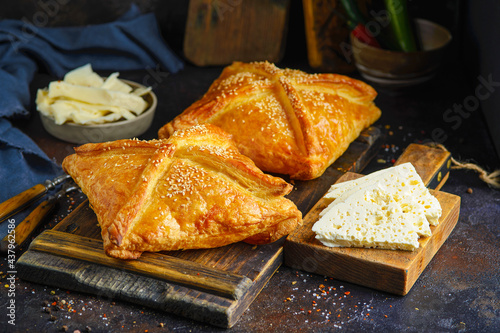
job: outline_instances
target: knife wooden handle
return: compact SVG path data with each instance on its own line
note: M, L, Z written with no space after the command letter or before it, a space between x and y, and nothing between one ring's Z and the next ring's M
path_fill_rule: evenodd
M41 223L44 219L52 210L56 204L56 200L49 200L44 201L33 210L21 223L17 225L13 232L15 233L12 236L12 232L6 235L0 242L0 252L7 252L10 243L16 247L21 246Z
M6 219L11 216L20 211L28 205L41 197L46 193L47 189L45 185L41 184L37 184L29 189L24 191L0 204L0 223Z

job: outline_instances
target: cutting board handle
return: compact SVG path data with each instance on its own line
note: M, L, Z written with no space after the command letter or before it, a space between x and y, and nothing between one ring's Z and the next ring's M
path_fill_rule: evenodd
M451 165L451 156L450 152L420 144L410 144L398 159L394 165L399 165L404 163L411 162L422 179L423 183L430 189L439 190L445 183L449 176Z

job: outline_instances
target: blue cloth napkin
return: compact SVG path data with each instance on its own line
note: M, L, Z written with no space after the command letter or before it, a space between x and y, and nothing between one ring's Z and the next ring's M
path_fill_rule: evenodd
M0 176L2 188L0 192L1 202L35 185L62 173L62 168L49 159L32 140L10 124L10 122L4 119L0 119ZM2 238L8 233L8 223L6 221L0 224L0 238ZM28 212L23 212L13 217L17 225L26 217Z
M95 70L111 70L115 71L150 68L155 69L159 65L173 74L182 68L183 64L172 52L162 39L157 24L155 17L152 13L141 15L137 7L133 6L125 15L118 20L110 23L82 27L44 28L38 27L19 20L6 20L0 21L0 116L4 117L16 114L25 114L30 101L29 90L29 85L37 69L37 64L43 64L48 72L61 79L65 73L77 67L90 63Z
M9 118L29 116L30 102L29 84L42 65L47 72L60 79L69 71L90 62L94 70L110 70L114 71L139 69L162 70L174 73L183 68L183 63L175 55L162 39L154 14L141 14L137 6L133 5L129 11L115 22L81 27L38 27L19 20L0 20L0 180L2 187L0 198L1 202L35 185L62 173L61 167L52 160L26 135L10 124Z

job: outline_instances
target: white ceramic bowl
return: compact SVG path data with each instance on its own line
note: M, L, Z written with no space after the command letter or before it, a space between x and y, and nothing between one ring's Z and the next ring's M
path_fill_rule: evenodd
M67 123L60 125L56 124L53 119L40 113L42 123L45 129L53 136L61 140L77 144L92 143L111 141L122 139L138 137L142 134L151 126L157 105L157 96L151 91L143 97L149 105L144 112L135 118L130 120L121 120L114 122L92 125L81 125L73 123ZM121 80L134 88L143 87L142 85L128 80Z

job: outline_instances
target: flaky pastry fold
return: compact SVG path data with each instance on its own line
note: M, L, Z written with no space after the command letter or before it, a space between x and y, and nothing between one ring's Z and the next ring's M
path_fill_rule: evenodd
M150 141L128 140L83 145L75 149L76 153L64 158L63 168L77 183L87 196L100 224L105 251L109 256L126 259L138 258L144 251L159 251L218 247L239 241L260 244L272 242L286 235L302 222L302 215L293 202L283 197L291 191L292 186L280 178L264 174L249 158L240 154L228 134L215 126L206 124L179 131L166 140L154 140Z
M362 130L374 123L381 115L380 109L376 107L373 101L377 94L373 88L365 83L342 75L332 74L308 74L298 70L281 69L268 62L243 63L236 62L224 69L219 77L212 84L204 96L159 130L159 138L167 138L177 130L184 129L197 124L210 123L220 127L231 135L241 153L251 158L260 169L269 172L289 175L293 179L307 180L319 177L330 165L346 151L350 143L358 137Z

